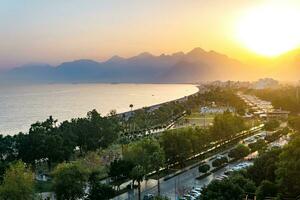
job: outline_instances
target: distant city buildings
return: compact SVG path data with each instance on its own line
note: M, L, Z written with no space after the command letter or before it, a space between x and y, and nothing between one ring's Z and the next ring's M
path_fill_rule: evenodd
M252 84L251 88L256 89L262 89L271 88L275 88L279 86L279 82L278 81L271 78L263 78L265 79L260 79Z

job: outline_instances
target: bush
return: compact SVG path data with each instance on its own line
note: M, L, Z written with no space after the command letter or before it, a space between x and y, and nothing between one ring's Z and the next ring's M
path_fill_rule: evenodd
M210 169L210 165L206 164L201 164L203 165L200 165L198 169L200 173L205 173L209 171Z
M257 189L256 192L257 200L263 200L267 197L271 197L275 195L278 192L276 184L271 182L267 180L264 180Z
M248 145L252 152L254 152L262 149L267 146L266 145L266 144L265 140L261 139L260 139L255 142Z
M265 123L265 130L269 131L273 131L280 126L280 122L278 120L272 119L270 120Z
M107 200L113 198L116 192L115 191L111 186L97 182L98 183L95 183L91 184L91 188L89 193L88 200L100 200L98 199Z
M222 157L220 158L219 158L213 161L212 164L213 167L219 167L228 162L228 161L227 157Z
M53 188L58 200L69 200L74 199L81 198L85 195L85 191L84 191L86 184L87 178L87 174L85 170L81 166L71 163L62 163L57 166L53 173L54 178L53 181Z
M246 156L250 153L250 149L244 145L241 144L239 145L235 148L230 151L228 155L231 158L238 159L242 158Z

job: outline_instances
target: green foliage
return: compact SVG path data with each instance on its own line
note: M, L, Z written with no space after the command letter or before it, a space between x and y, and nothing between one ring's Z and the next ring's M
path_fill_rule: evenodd
M300 116L293 116L289 118L288 123L293 129L299 132L300 132Z
M131 172L130 175L131 178L136 181L139 182L143 181L144 177L146 173L144 168L142 166L138 165L134 167Z
M228 161L227 157L223 156L225 157L218 158L213 161L212 164L213 167L219 167L227 163Z
M248 168L248 175L251 180L252 180L258 185L264 180L268 180L272 182L276 181L275 180L275 171L277 168L276 164L279 160L279 154L281 153L281 149L277 148L273 148L273 149L264 153L254 160L254 165Z
M205 105L205 103L208 104L212 102L214 102L219 105L222 106L230 106L235 108L237 113L243 115L245 112L246 107L247 107L244 101L236 95L236 91L232 89L228 88L224 88L222 89L218 87L213 87L215 88L210 88L210 90L201 95L200 99Z
M228 112L225 112L224 114L218 115L214 118L213 126L212 126L210 131L214 138L219 139L224 139L229 138L233 136L246 128L245 125L243 118L240 117L236 115L234 115Z
M272 119L266 122L264 127L265 129L265 130L269 131L273 131L277 129L280 125L280 122L278 120Z
M257 200L263 200L267 197L274 197L275 194L275 197L278 191L277 185L276 184L271 182L267 180L264 180L257 189L256 192L256 194Z
M135 164L130 161L126 160L114 160L110 165L109 172L109 176L113 178L114 180L118 180L127 177L129 177L130 173L132 170Z
M295 197L300 194L300 158L299 154L300 150L300 138L299 136L294 139L287 145L285 146L280 155L278 165L277 163L278 168L276 171L277 180L280 188L281 192L287 195L293 196Z
M206 164L203 164L199 166L198 171L201 173L205 173L209 171L210 169L210 165Z
M252 152L253 152L264 149L267 145L265 141L266 140L260 139L255 142L248 145Z
M100 182L95 182L90 185L90 188L91 186L88 197L86 198L89 200L106 200L110 199L114 197L116 192L115 191L111 186L99 183Z
M47 162L50 171L51 170L52 164L70 160L71 156L73 156L76 146L80 147L81 153L100 148L105 148L116 140L120 129L118 120L115 116L101 117L95 109L87 114L87 118L72 119L70 122L66 121L59 125L57 125L57 121L50 116L48 119L42 122L37 122L31 125L28 134L19 133L13 137L9 136L4 137L0 135L0 155L2 155L0 159L0 178L9 163L18 159L30 164L35 165L37 161L43 160Z
M161 135L160 140L161 145L165 153L167 160L167 161L170 165L170 163L178 162L182 165L184 165L184 161L190 156L195 153L197 153L203 150L206 146L211 141L210 134L205 130L197 128L194 129L190 128L184 128L182 129L166 131Z
M3 183L0 187L0 199L5 200L31 200L33 199L34 191L34 176L32 172L28 169L26 168L25 164L19 161L14 164L10 165L10 166L5 173Z
M0 183L2 182L5 171L9 166L10 163L18 159L17 158L17 157L14 150L15 150L15 142L14 138L10 136L5 136L4 138L1 134L0 137Z
M240 174L234 174L227 179L227 178L220 181L212 181L208 186L203 189L202 194L200 198L200 200L209 200L213 199L224 200L238 200L242 199L242 195L245 193L254 193L256 188L254 183Z
M85 193L84 190L86 185L87 177L87 173L82 167L77 164L67 163L63 163L58 165L55 169L53 173L53 188L58 200L72 200L83 197Z
M171 102L161 105L158 109L152 110L148 108L139 109L134 111L133 110L133 115L130 116L128 120L123 120L123 129L129 132L133 132L137 130L145 130L150 128L154 128L164 126L168 124L173 120L183 115L184 111L188 109L186 105L189 105L184 102Z
M77 164L83 168L89 173L94 173L94 172L98 173L98 175L104 176L107 174L107 170L105 165L103 163L101 159L101 156L96 152L88 152L87 154L82 157L78 158L74 163Z
M124 153L124 160L130 161L136 165L138 165L142 166L147 173L148 173L154 170L157 170L164 165L165 157L164 152L157 140L151 139L144 139L137 142L130 144L127 149Z
M83 152L92 151L97 149L101 147L104 148L108 147L109 145L117 139L118 133L120 129L118 122L115 116L109 117L101 117L99 113L95 109L87 113L87 118L82 118L74 119L70 122L74 125L72 131L77 137L77 144Z
M239 159L244 157L248 155L250 153L250 149L244 145L240 144L238 146L233 149L229 152L228 156L235 159Z
M273 106L277 108L282 108L282 109L291 111L291 112L296 114L300 112L300 100L297 96L297 88L300 92L299 86L298 88L293 86L284 86L286 87L282 87L275 89L269 89L257 90L249 91L253 94L254 94L260 98L269 101L271 101Z
M130 174L131 179L138 182L138 199L140 200L141 198L141 189L140 191L141 187L140 184L144 179L144 177L146 173L145 169L142 166L138 165L136 166L132 169L132 170Z
M271 134L268 134L265 138L266 141L269 142L273 142L280 138L282 135L287 135L289 133L289 129L285 128L284 129L276 131Z

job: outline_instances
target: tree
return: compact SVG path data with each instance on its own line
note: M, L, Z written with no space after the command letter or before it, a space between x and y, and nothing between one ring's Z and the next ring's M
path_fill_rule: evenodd
M160 189L159 172L160 168L164 166L165 162L165 155L163 150L157 140L149 139L144 139L136 143L129 145L128 149L127 150L124 154L124 159L130 161L136 165L138 165L142 166L146 173L152 172L155 171L157 175L158 187L158 193L160 193Z
M158 151L153 152L153 153L150 158L150 161L152 165L155 170L157 177L157 183L158 195L160 195L160 175L159 177L160 168L164 166L165 162L165 156L163 151L160 147L159 149L156 150Z
M238 146L233 149L229 152L228 156L235 159L240 159L248 155L250 152L249 148L244 145L240 144Z
M77 145L79 146L81 153L89 151L93 151L99 148L107 148L111 144L118 138L118 134L120 130L120 126L118 120L116 116L101 117L101 115L95 110L91 110L93 111L88 112L86 118L72 119L71 124L72 122L73 131L76 136L77 140Z
M203 164L199 166L198 171L201 173L207 173L210 169L210 165L206 164Z
M264 149L267 145L264 139L260 139L255 142L248 145L252 152L253 152Z
M130 104L129 106L132 112L133 106L133 104Z
M140 185L143 180L145 175L145 171L143 167L139 165L137 165L137 166L133 168L130 175L132 179L138 182L138 200L141 200L141 192L140 188L142 186Z
M156 169L161 167L162 163L158 163L165 160L164 159L163 150L160 146L157 140L153 139L147 139L147 138L134 143L130 144L127 149L124 153L124 160L130 161L136 165L139 165L143 167L146 173L148 173L156 170ZM153 154L161 159L161 161L157 161Z
M208 186L203 188L200 200L209 200L213 199L224 200L238 200L242 199L242 195L245 193L254 193L256 188L254 182L246 178L245 177L238 173L239 174L234 174L228 178L224 179L220 181L212 181Z
M106 200L110 199L114 197L116 192L115 191L111 186L99 183L100 182L95 182L90 185L90 187L91 187L89 192L88 199L89 200Z
M229 112L224 112L223 114L217 115L214 119L213 125L210 129L211 132L215 140L216 139L227 139L233 136L241 131L245 129L245 124L243 118L236 115L234 115Z
M225 179L221 181L212 181L208 186L203 188L200 198L200 200L210 200L214 199L223 200L240 200L242 196L243 192L242 188L237 186L227 179Z
M50 171L52 162L60 162L64 160L64 154L65 147L63 147L63 140L59 131L56 125L57 120L55 120L50 116L46 121L42 122L37 122L31 125L30 129L28 134L24 134L20 133L16 138L18 153L19 158L25 162L30 164L35 165L35 161L38 160L45 159L47 162Z
M15 143L16 145L15 138L8 135L9 136L2 137L4 136L0 135L0 183L2 182L4 174L6 170L9 166L9 164L17 159L17 155L15 153L15 148L16 150Z
M256 192L256 194L257 200L263 200L267 198L265 197L276 197L276 195L278 191L276 184L271 182L267 180L264 180L257 189Z
M264 127L265 129L265 130L269 131L273 131L280 126L280 122L278 120L272 119L266 122Z
M299 132L300 132L300 116L291 116L293 117L289 117L288 124L294 129Z
M119 186L122 182L120 181L119 183L118 181L123 179L125 178L129 178L131 172L134 167L134 163L133 163L130 161L126 160L122 159L124 160L118 159L120 160L114 160L112 163L111 161L108 174L115 182L116 180L119 185L117 185L117 186L119 190Z
M53 188L58 200L74 200L80 198L82 198L85 194L84 190L86 186L87 176L87 174L85 170L80 166L75 164L69 163L63 163L58 165L55 169L53 173Z
M276 164L279 160L279 156L282 150L278 148L274 148L262 154L256 159L254 160L254 164L247 169L248 174L249 178L255 182L257 186L258 185L264 180L268 180L272 182L276 181L275 180L275 172L277 169L277 164Z
M87 173L92 174L97 174L97 176L104 177L106 176L107 172L106 166L105 165L101 159L100 155L99 155L95 152L88 152L84 157L80 158L79 158L73 163L76 164L85 170Z
M299 136L295 138L289 143L289 144L284 147L279 157L279 162L278 160L277 167L278 167L276 171L277 180L280 189L283 194L293 197L295 197L299 195L300 187L300 159L299 155L300 149L300 138Z
M218 158L213 161L212 164L213 167L219 167L223 165L228 162L228 161L227 157L220 157L222 158Z
M34 191L34 176L32 172L28 169L26 168L25 164L19 161L14 164L10 165L5 174L3 183L0 187L0 199L5 200L31 200L33 199Z
M186 134L185 130L171 131L173 130L164 132L160 138L160 142L166 156L168 164L171 164L177 162L182 166L184 166L184 161L191 155L193 151L192 144L190 138L191 137Z

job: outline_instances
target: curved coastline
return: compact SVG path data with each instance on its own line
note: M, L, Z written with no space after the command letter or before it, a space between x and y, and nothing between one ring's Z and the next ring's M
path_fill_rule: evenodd
M131 111L121 112L122 113L117 113L118 116L123 116L121 115L129 116L136 111L146 108L151 109L149 110L154 109L160 108L159 107L172 102L183 101L187 98L194 95L199 94L197 93L201 92L201 88L200 85L196 85L190 84L194 86L199 90L189 95L183 97L168 101L157 104L151 105L150 106L146 106L142 108L135 109Z
M123 84L121 88L129 88L120 92L115 86L111 88L104 85L99 88L96 84L89 84L82 87L78 86L67 85L64 87L54 85L45 85L41 87L29 87L23 86L21 88L4 88L0 97L0 102L6 102L0 105L0 110L3 111L0 115L0 135L14 135L20 132L28 133L30 125L38 121L43 121L51 115L60 122L74 118L85 117L87 112L94 109L105 115L112 109L116 109L118 115L126 114L131 112L128 106L131 102L134 106L134 111L144 108L155 108L174 101L178 101L195 94L201 90L197 84L179 84L178 88L172 84L161 84L162 86L152 87L151 84L139 84L139 87L131 86L136 84ZM138 92L145 89L145 92ZM104 92L101 88L105 88ZM170 89L168 85L171 85ZM109 98L106 98L107 94ZM188 85L187 87L183 85Z

